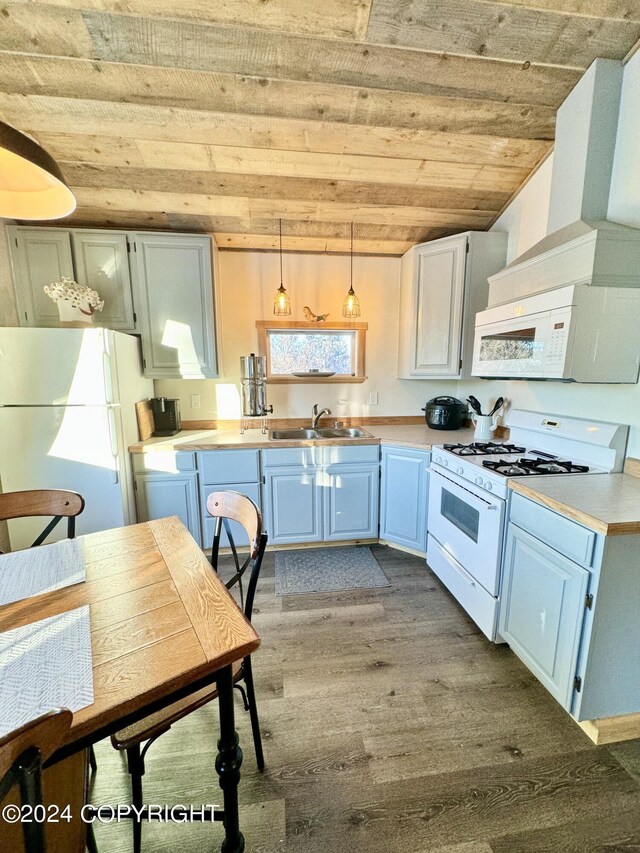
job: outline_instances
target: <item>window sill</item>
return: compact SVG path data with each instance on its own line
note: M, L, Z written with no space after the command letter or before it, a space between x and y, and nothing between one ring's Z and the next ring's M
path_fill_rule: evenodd
M344 384L348 383L352 384L366 382L367 376L344 376L320 377L316 378L310 377L280 376L275 377L271 376L267 376L267 384Z

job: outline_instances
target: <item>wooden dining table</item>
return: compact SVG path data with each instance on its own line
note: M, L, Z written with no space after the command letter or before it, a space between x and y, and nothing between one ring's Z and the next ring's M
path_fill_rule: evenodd
M86 605L90 607L94 702L74 714L68 737L49 763L62 762L116 731L181 698L215 682L219 691L220 729L216 766L223 795L224 838L221 849L227 853L241 853L245 842L239 826L238 789L242 756L235 727L231 665L257 649L261 640L178 517L171 517L78 537L85 559L86 581L0 607L0 631L6 631Z

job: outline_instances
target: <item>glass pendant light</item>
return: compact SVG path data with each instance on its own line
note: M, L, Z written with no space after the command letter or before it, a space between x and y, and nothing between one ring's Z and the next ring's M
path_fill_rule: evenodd
M280 286L276 292L274 300L274 307L273 311L274 315L283 316L291 315L291 309L290 298L283 284L283 264L282 241L282 221L280 218L279 223L279 247L280 269Z
M360 303L353 289L353 223L351 223L351 239L350 262L350 288L344 300L342 312L343 317L350 319L358 317L361 315Z
M22 220L49 220L61 218L73 212L76 207L75 197L67 185L55 160L31 138L0 120L0 217Z

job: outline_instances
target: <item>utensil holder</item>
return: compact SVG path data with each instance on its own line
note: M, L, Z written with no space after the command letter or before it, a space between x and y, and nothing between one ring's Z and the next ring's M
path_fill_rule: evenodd
M475 425L474 439L477 441L490 441L493 437L493 433L497 428L497 418L493 416L483 415L478 415L474 413L471 413L471 417Z

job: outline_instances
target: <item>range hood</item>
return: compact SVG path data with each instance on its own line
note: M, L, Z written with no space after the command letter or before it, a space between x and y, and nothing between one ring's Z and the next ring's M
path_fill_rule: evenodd
M542 240L498 273L489 278L489 307L568 285L589 285L597 287L640 287L640 230L606 220L617 131L623 68L619 61L596 59L558 111L547 234Z

